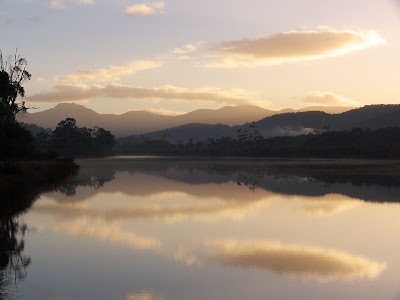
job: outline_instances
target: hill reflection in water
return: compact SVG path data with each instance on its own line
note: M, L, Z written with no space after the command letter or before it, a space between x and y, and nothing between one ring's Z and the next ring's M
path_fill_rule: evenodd
M180 282L190 280L175 269L195 270L201 281L186 282L189 286L221 284L220 292L213 294L213 288L206 292L206 298L241 299L246 295L240 293L241 282L269 295L276 289L294 285L305 293L298 296L294 290L287 290L287 298L309 299L305 282L315 288L322 283L327 290L320 290L319 297L328 293L338 296L336 286L352 281L358 296L371 299L377 295L365 289L364 281L379 281L400 273L397 263L397 247L391 247L393 235L396 231L400 187L399 164L395 162L353 161L240 160L234 159L219 160L160 158L115 158L79 161L80 173L53 192L43 194L33 206L27 218L31 227L40 228L40 235L54 235L61 240L68 239L72 247L87 249L94 257L101 256L105 263L96 260L99 269L106 268L114 277L121 272L121 265L126 265L124 281L137 282L130 285L111 281L107 291L123 292L124 297L134 298L138 295L155 295L161 299L187 299L188 295L181 296ZM101 298L104 291L100 285L98 292L83 288L74 295ZM72 254L63 249L57 249L71 260L92 260L88 257L76 258L79 251ZM159 280L154 282L149 278L169 278L172 273L175 284L167 287ZM226 284L218 279L220 272L234 280L236 284ZM73 298L72 294L61 288L57 295ZM88 269L85 274L96 281L97 275ZM146 277L150 281L142 280L139 274L154 274ZM204 295L197 293L192 299L202 299ZM120 267L110 267L109 260ZM128 281L131 276L137 281Z
M145 196L165 192L178 191L204 197L213 196L224 198L244 198L235 191L220 189L224 184L235 182L238 186L244 185L250 190L258 189L266 193L272 193L313 197L337 194L364 201L379 202L400 202L400 162L371 161L301 160L260 160L209 160L177 159L161 159L109 160L98 160L82 162L84 166L78 176L58 189L59 194L51 194L60 201L68 201L61 194L74 197L71 201L83 201L99 192L111 193L115 191L134 196ZM93 187L80 195L76 195L77 187ZM245 193L251 198L251 193L238 188ZM210 189L198 188L209 184Z

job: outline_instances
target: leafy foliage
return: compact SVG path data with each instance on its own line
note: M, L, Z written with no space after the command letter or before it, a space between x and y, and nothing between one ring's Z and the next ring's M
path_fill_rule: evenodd
M20 158L26 158L33 155L36 149L35 144L34 138L31 133L23 128L16 122L12 122L4 119L0 119L0 161L4 160Z
M1 51L0 52L0 118L14 121L18 113L26 111L27 109L23 100L21 103L16 102L19 95L22 99L25 95L25 90L22 84L31 78L31 74L26 69L27 63L26 59L20 57L17 52L12 56L5 60Z
M115 142L114 136L108 131L102 128L96 127L92 129L85 127L81 128L76 125L76 120L72 118L67 118L59 123L56 129L49 136L46 131L38 133L36 137L42 150L58 153L59 155L71 157L99 157L111 155L113 154L113 149Z

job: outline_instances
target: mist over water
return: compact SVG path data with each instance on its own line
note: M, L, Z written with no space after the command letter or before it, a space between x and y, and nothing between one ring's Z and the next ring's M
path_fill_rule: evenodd
M54 191L42 194L32 207L22 218L27 227L24 252L32 261L26 269L26 278L18 284L19 295L24 299L264 299L394 299L400 294L396 279L400 276L399 243L395 242L399 233L400 193L399 162L310 160L200 159L119 157L115 158L78 161L80 172Z

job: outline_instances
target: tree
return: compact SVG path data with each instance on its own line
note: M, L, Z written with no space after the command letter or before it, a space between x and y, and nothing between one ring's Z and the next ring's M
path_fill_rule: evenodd
M27 62L25 58L20 57L17 50L14 55L4 59L2 51L0 51L0 118L9 121L15 121L16 116L21 112L26 111L25 101L17 102L19 95L22 99L25 95L25 90L22 84L31 78L31 74L26 70Z
M115 137L108 131L100 127L90 128L83 127L81 128L76 125L76 120L72 118L67 118L59 123L51 136L47 142L49 150L57 153L63 156L76 157L91 157L112 155L115 142Z

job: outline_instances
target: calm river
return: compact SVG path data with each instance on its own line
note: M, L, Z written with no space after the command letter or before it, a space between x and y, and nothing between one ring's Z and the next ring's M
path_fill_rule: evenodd
M104 299L149 300L338 299L400 299L400 162L363 161L220 159L192 159L119 157L107 159L79 160L80 173L55 191L42 194L30 209L17 220L21 227L26 225L23 252L19 255L30 262L20 272L24 275L9 286L10 294L20 299Z

